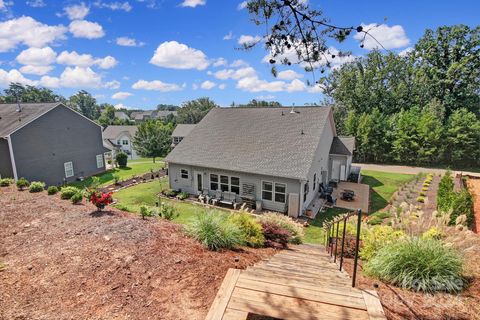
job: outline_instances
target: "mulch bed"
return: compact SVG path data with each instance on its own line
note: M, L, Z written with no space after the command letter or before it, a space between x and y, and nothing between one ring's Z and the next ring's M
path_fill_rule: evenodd
M101 191L104 192L116 192L125 188L126 188L142 183L154 181L156 179L160 179L165 176L166 176L166 170L160 170L151 174L153 173L146 173L141 176L132 177L131 179L125 180L122 181L116 184L112 184L98 189Z
M34 194L9 188L0 188L0 264L6 265L0 273L0 319L204 319L228 268L245 268L275 253L274 249L253 249L245 248L239 251L211 252L195 241L185 236L179 225L167 221L151 218L146 220L110 207L108 211L99 212L90 204L73 205L68 201L61 201L58 195Z
M468 184L469 190L473 196L474 200L474 220L473 231L479 234L480 230L480 179L476 178L470 177L468 181Z

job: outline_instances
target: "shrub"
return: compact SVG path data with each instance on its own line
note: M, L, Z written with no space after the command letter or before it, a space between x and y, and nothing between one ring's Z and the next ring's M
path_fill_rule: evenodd
M158 215L167 220L172 220L178 217L180 215L179 214L174 206L171 205L163 202L164 203L161 203L159 208Z
M116 173L112 175L113 181L114 179L114 184L117 185L119 184L120 178L119 174L116 174Z
M179 193L175 190L171 189L166 188L168 189L164 189L160 192L164 195L168 197L174 197Z
M365 228L362 234L362 246L359 254L362 259L367 260L371 259L382 247L389 243L394 242L406 235L403 231L394 230L391 226L374 226L371 228Z
M473 203L474 203L473 198L469 191L464 189L454 194L451 197L451 206L450 221L450 225L455 225L456 218L462 215L466 215L467 219L467 226L471 226L474 220Z
M68 200L72 198L72 196L79 192L79 189L75 187L71 186L66 186L68 187L63 187L60 192L60 195L61 199L66 200Z
M36 181L35 181L31 183L29 187L29 192L33 193L42 192L45 188L45 183Z
M304 237L304 231L303 226L299 223L295 222L294 220L287 216L282 214L269 212L264 214L259 217L260 223L266 222L270 222L278 225L282 228L288 230L290 234L289 243L296 244L302 244Z
M83 196L81 192L79 191L77 192L70 197L70 199L73 204L77 204L81 202L83 200Z
M425 197L426 196L426 192L424 191L420 191L419 194L420 196Z
M127 154L123 152L119 152L116 156L115 158L117 163L120 168L125 168L127 166L128 156Z
M441 230L437 227L431 227L430 229L423 233L421 238L424 240L434 239L439 240L443 237L443 234Z
M424 182L423 185L423 187L429 187L430 185L430 183L428 182Z
M264 247L265 238L262 230L262 226L254 217L247 213L241 213L233 214L231 217L232 222L240 228L244 235L244 240L246 245L252 247Z
M18 179L16 183L16 185L18 189L19 190L23 190L28 187L29 187L30 184L29 181L22 177L23 178Z
M215 214L210 212L208 213L204 213L197 215L187 227L188 234L202 243L206 247L211 250L227 249L231 249L243 244L243 234L239 227L232 222L225 214Z
M268 247L277 247L278 244L282 246L282 247L286 247L288 243L291 238L291 234L290 231L284 228L278 224L272 221L261 221L262 229L265 239L264 244Z
M141 205L140 208L140 213L142 217L142 219L146 219L144 218L154 216L155 212L154 210L153 210L149 207L145 205Z
M87 190L88 198L90 202L96 206L98 211L100 211L113 202L112 193L112 192L107 193L95 191L96 190L91 190Z
M421 291L433 293L437 291L452 292L458 292L462 290L464 286L464 282L462 276L463 263L461 257L451 248L444 246L441 241L435 240L423 240L415 238L414 239L392 242L381 249L365 266L365 272L370 275L397 286L417 291Z
M437 207L440 211L444 213L448 212L451 207L452 195L454 192L454 183L450 171L447 171L441 179L439 183L437 194Z
M427 187L422 187L421 191L422 190L423 191L427 191L430 189Z
M54 186L49 186L47 190L47 194L50 195L54 195L54 194L58 193L59 190L58 187Z
M416 201L422 203L426 202L425 201L425 197L421 196L420 196L416 198Z
M189 194L185 192L180 192L177 196L176 194L176 198L180 200L184 200L188 198L189 196Z
M9 178L2 178L4 179L0 179L0 186L2 187L6 187L13 183L14 181L13 179Z

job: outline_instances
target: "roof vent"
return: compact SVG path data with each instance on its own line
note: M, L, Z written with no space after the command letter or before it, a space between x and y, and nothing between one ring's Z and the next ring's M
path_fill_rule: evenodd
M17 95L15 96L16 98L17 107L16 111L18 112L21 112L22 110L21 106L20 101Z
M301 135L304 135L304 132L302 128L301 133Z
M284 116L284 112L282 110L281 115Z

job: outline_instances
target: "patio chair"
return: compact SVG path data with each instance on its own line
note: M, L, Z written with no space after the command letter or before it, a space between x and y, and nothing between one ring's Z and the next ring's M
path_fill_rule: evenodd
M326 198L326 203L329 205L335 205L336 203L336 198L331 195L327 195Z
M215 193L215 194L211 199L212 206L213 205L217 205L218 203L222 198L222 192L220 190L216 190Z

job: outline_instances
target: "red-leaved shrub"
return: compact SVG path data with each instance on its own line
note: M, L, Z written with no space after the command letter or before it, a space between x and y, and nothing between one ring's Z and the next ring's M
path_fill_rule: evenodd
M277 224L270 222L264 221L266 222L262 222L262 227L263 233L265 237L265 247L278 247L280 246L284 248L287 247L288 242L291 237L291 233L286 229Z

